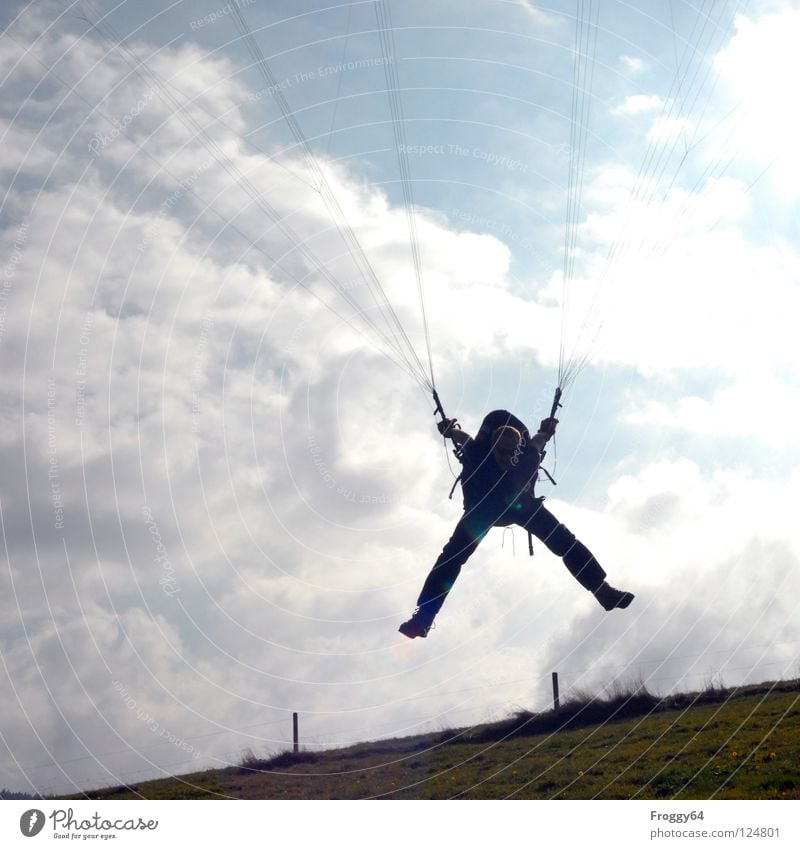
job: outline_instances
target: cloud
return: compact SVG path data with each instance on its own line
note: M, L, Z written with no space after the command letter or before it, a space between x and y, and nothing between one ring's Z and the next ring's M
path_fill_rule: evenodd
M561 17L544 10L530 0L516 0L516 4L521 8L539 25L547 27L559 26L563 22Z
M622 55L619 60L625 70L630 74L637 75L643 72L647 67L645 62L641 58Z
M690 119L681 117L660 116L653 121L647 137L649 141L664 144L680 135L686 136L687 132L694 127Z
M663 109L665 104L661 97L657 95L633 95L628 97L621 103L611 109L611 114L618 115L635 115L647 112L651 112Z
M627 419L638 425L656 425L710 437L733 438L745 438L770 445L788 448L797 443L797 431L792 425L792 411L796 404L798 390L794 381L788 382L765 373L759 376L743 377L730 386L717 389L710 398L695 396L681 397L676 403L649 401L644 406L629 412ZM769 415L751 415L748 411L755 397L769 398Z
M593 351L601 362L634 365L645 373L697 368L718 369L722 373L765 374L785 368L787 375L795 371L790 320L798 296L795 283L800 258L792 246L777 238L763 243L748 236L752 201L743 182L730 178L708 179L693 194L674 186L658 191L658 180L639 180L627 169L611 168L600 171L585 190L586 205L592 209L580 229L584 273L570 281L567 320L567 350ZM560 281L554 280L547 294L560 300ZM759 296L752 297L754 280L760 281Z
M291 226L295 247L287 253L287 233L208 152L208 138L179 122L159 91L144 101L140 81L111 53L106 88L89 76L77 89L100 102L111 123L79 99L53 100L46 133L36 136L23 119L4 124L17 176L12 209L19 218L1 232L3 249L14 260L4 292L4 351L2 443L5 461L0 493L8 569L3 571L3 595L17 601L1 618L6 660L3 685L16 693L1 784L61 792L196 762L191 736L213 734L202 746L204 764L236 758L234 729L299 709L315 715L328 735L345 733L349 711L379 706L357 734L382 721L385 734L419 726L419 711L399 697L423 692L435 715L449 700L435 691L442 677L399 645L396 625L410 612L424 572L453 525L457 508L441 504L451 484L430 428L430 401L390 362L314 297L318 295L373 339L384 322L300 162L290 162L294 177L217 126L210 132L228 153L225 163L265 190L276 219ZM440 216L422 213L417 222L442 373L462 368L462 361L530 347L526 328L540 309L509 292L509 250L493 236L451 230ZM424 351L416 287L409 277L405 213L343 170L330 165L327 175L418 351ZM205 95L230 114L229 100L242 98L224 62L204 62L193 47L162 50L155 70L191 95ZM60 75L78 81L103 55L97 42L83 37L61 59ZM350 283L346 300L298 246L309 245L324 267ZM26 64L12 82L18 92L34 84L39 70ZM468 659L469 649L453 631L441 651ZM278 738L257 735L254 747L280 749ZM240 234L253 234L278 268ZM43 39L36 49L57 52L65 45Z
M795 45L800 34L800 12L795 7L756 18L739 15L736 19L736 33L715 58L715 65L733 98L746 111L739 134L742 141L742 153L760 165L769 164L777 159L776 172L772 175L783 192L791 191L795 197L800 183L800 171L797 166L796 150L800 139L800 122L795 110L787 107L794 97L794 81L800 73Z
M675 671L681 669L680 690L702 689L717 673L724 679L755 681L794 674L793 642L784 643L796 612L795 597L800 549L786 537L787 507L797 496L797 472L773 484L758 483L750 474L730 468L708 475L692 462L682 459L656 462L633 474L621 476L608 491L608 501L592 523L581 517L596 552L602 557L611 582L637 593L630 617L602 617L590 608L554 641L564 649L555 649L546 662L562 674L562 685L595 691L617 680L630 683L641 679L652 691L663 692L675 685Z

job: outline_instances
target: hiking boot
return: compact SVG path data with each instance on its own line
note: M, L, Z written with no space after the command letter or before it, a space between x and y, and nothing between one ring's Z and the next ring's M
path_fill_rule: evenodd
M409 620L401 624L398 630L402 634L410 639L418 637L425 638L433 624L431 619L421 614L417 610Z
M594 594L600 604L606 611L610 611L614 609L626 609L631 603L635 597L632 593L619 590L611 586L604 581L594 592Z

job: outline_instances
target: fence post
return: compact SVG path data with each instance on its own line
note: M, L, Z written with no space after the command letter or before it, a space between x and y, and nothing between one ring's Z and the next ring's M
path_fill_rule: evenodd
M553 697L554 701L554 710L558 710L560 706L559 691L558 676L558 672L553 672L552 675Z
M293 752L298 754L299 750L299 743L298 720L298 713L293 711Z

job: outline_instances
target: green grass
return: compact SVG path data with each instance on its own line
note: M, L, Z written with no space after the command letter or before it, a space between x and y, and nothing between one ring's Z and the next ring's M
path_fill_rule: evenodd
M570 702L557 711L540 714L521 713L502 722L428 735L368 743L320 753L285 753L263 761L249 753L238 766L86 793L77 798L137 798L366 799L371 798L428 799L470 798L571 799L709 799L800 799L800 679L725 690L718 688L659 699L640 688L608 698Z

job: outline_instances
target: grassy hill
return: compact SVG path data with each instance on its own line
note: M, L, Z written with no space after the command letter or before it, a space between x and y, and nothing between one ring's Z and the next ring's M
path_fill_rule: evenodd
M800 679L656 698L642 689L605 698L576 700L543 714L522 713L501 722L433 734L368 743L324 752L289 752L267 760L247 756L239 766L84 793L74 798L107 799L247 798L254 799L442 799L457 798L590 799L693 799L724 798L747 799L800 798Z

